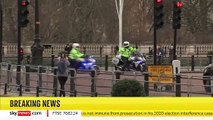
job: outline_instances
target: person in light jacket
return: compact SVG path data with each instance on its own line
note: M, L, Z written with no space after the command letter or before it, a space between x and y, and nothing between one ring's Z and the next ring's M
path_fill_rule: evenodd
M59 81L60 87L60 93L59 95L60 97L63 96L65 97L65 87L64 87L68 77L68 67L70 64L70 63L67 58L65 53L61 53L58 58L56 63L58 68L57 73L57 77Z

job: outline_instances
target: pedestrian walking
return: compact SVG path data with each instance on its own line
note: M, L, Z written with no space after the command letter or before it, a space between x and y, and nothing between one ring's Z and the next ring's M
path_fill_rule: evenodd
M173 48L174 49L172 44L169 48L169 57L170 63L172 63L173 57L173 50L174 52Z
M163 63L163 58L164 52L162 46L158 46L157 49L156 53L157 51L157 62L159 65Z
M60 97L63 96L65 97L65 87L64 87L68 77L68 67L70 64L67 57L66 58L66 54L63 52L62 54L61 52L56 63L58 68L57 75L58 81L59 79L60 89L60 93L59 95Z

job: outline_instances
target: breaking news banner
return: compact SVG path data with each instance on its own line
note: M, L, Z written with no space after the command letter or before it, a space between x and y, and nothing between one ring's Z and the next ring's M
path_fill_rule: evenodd
M156 98L152 97L150 98L142 97L144 98L136 97L109 97L100 97L96 98L86 97L79 97L75 98L71 97L60 98L52 97L0 97L0 112L1 120L56 120L60 119L67 120L128 120L144 120L142 119L151 120L169 120L173 119L196 120L213 120L213 98L183 98L176 98L160 97Z

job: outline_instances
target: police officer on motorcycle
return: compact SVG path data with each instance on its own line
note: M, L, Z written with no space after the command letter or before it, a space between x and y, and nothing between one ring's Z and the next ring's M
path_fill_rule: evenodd
M71 67L77 69L79 68L81 62L84 60L85 54L81 53L80 50L80 44L78 43L73 43L72 45L72 49L69 54L69 58L68 56L70 63Z
M130 60L131 55L132 55L136 52L136 48L130 47L130 43L128 41L124 41L123 43L123 47L119 49L119 54L121 54L121 60L122 60L124 64L122 70L126 69L125 68L129 70Z

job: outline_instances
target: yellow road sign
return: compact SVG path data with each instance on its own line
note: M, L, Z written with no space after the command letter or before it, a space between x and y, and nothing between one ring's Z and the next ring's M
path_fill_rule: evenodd
M173 82L173 78L172 76L173 72L172 65L149 65L148 67L148 71L150 74L149 81L154 82L167 83L171 83Z

